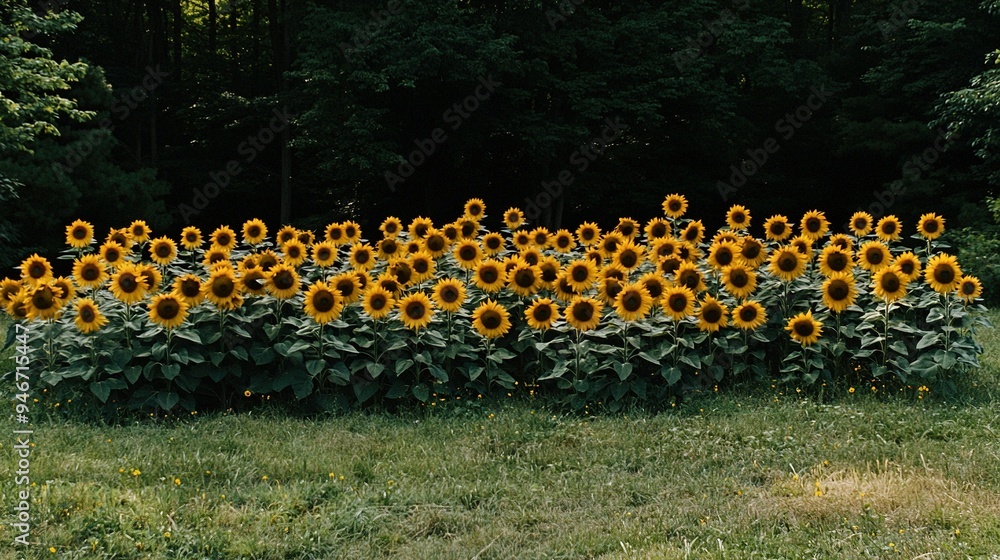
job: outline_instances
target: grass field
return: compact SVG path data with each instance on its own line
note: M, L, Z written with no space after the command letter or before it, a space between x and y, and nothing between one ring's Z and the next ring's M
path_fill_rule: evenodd
M785 389L769 393L734 391L704 395L657 416L639 412L592 418L556 414L535 402L451 402L427 411L398 415L358 413L320 420L299 419L266 410L243 414L222 414L166 423L145 422L113 427L67 422L55 414L37 424L32 455L31 547L14 550L10 521L15 503L13 435L0 437L1 558L145 558L432 558L436 559L583 558L1000 558L1000 335L984 332L984 368L965 384L961 398L946 401L932 394L921 400L860 391L820 403ZM56 410L43 396L36 406ZM10 387L0 392L9 402Z

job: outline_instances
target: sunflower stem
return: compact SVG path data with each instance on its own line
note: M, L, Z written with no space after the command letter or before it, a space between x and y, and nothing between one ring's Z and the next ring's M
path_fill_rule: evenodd
M889 343L889 314L890 304L887 298L885 303L884 322L885 331L883 345L884 345L883 356L883 367L887 367Z

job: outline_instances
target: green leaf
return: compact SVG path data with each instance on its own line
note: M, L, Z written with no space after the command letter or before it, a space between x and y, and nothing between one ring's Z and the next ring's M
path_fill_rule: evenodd
M134 385L139 378L142 373L142 368L139 366L134 366L124 370L124 374L129 383Z
M921 350L928 347L932 346L938 343L941 339L940 333L928 332L917 342L916 349Z
M614 371L618 374L619 380L623 382L627 380L633 371L633 367L631 363L619 363L615 362L613 366Z
M400 375L414 366L414 361L410 359L404 359L397 362L395 369L397 375Z
M169 391L160 391L155 394L155 401L163 410L171 410L179 402L180 398L176 392Z
M315 376L320 374L326 367L326 362L323 360L310 360L305 363L306 370L312 375Z
M425 384L421 383L422 384L415 385L412 389L412 393L419 401L423 402L427 402L430 396L430 391L429 387Z
M670 387L679 382L681 378L681 372L679 368L672 366L663 366L660 372L660 374Z
M179 329L173 332L174 337L190 341L196 344L201 344L202 342L201 336L199 335L197 331L190 329Z
M370 382L365 382L358 382L353 385L353 389L356 397L361 404L367 401L378 393L379 387L378 383Z
M385 365L378 363L372 362L367 364L366 368L368 372L372 377L377 379L385 369Z
M250 353L257 365L265 365L273 362L275 358L275 351L269 347L253 346Z
M447 382L449 378L448 374L444 369L439 366L434 364L429 364L428 368L433 377L439 381L443 382Z
M163 364L161 366L161 371L164 377L168 380L172 380L180 374L181 368L180 364L169 364L171 365Z

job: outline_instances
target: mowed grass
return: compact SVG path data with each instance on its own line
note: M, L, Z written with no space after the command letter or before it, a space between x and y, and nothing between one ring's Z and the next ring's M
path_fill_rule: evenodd
M13 436L0 437L0 495L5 523L0 528L0 558L411 558L418 559L601 558L988 558L1000 554L1000 335L987 330L984 368L965 384L960 398L882 396L865 389L821 402L780 386L772 392L732 391L701 396L658 415L637 412L591 418L554 413L538 401L450 403L402 414L354 414L318 420L297 418L267 410L111 427L68 422L53 414L37 424L31 461L33 546L15 550L9 521L15 502ZM36 406L51 412L55 404L42 399Z

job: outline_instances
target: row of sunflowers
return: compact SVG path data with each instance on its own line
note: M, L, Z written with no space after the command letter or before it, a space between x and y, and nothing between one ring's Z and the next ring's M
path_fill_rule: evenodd
M980 280L963 274L956 257L940 251L945 219L933 213L923 215L908 238L898 217L855 213L848 232L833 234L823 211L809 211L797 223L779 214L766 219L760 236L751 234L752 213L740 204L729 208L725 226L710 236L701 220L688 218L686 197L675 193L663 200L663 214L643 224L624 217L608 232L589 222L573 230L528 227L519 208L507 209L499 232L485 229L486 205L471 198L457 221L439 226L420 216L406 225L394 216L383 220L376 241L368 241L356 222L331 223L321 234L285 226L272 235L262 220L247 220L240 233L223 225L206 237L197 227L184 228L178 239L155 235L141 219L96 241L93 225L79 219L68 226L62 259L72 260L71 276L56 276L49 260L34 254L22 262L20 278L2 280L0 298L7 313L28 328L43 358L46 383L83 382L100 401L166 409L229 404L237 395L273 394L307 398L324 407L412 397L425 402L441 395L523 390L552 391L576 408L600 405L615 409L627 402L662 402L683 391L743 379L831 384L864 381L949 388L956 374L979 365L975 328L986 324Z

